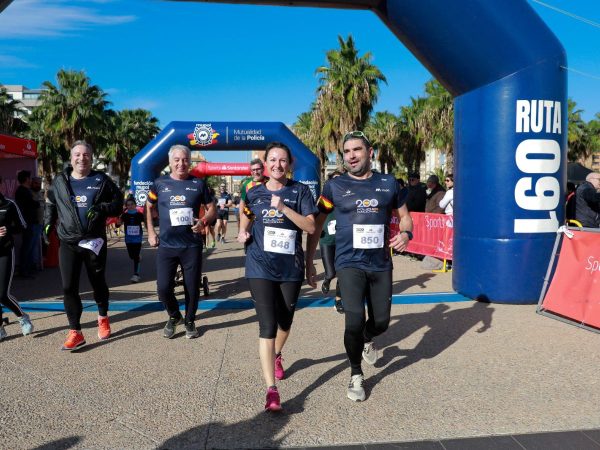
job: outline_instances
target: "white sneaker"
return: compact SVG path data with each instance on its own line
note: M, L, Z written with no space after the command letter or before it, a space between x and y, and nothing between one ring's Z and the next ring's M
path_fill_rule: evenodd
M141 279L139 275L135 274L131 277L130 281L133 283L138 283L140 280Z
M374 342L369 342L364 344L363 353L362 351L362 356L365 362L370 365L374 365L377 362L378 358L378 353L376 348L373 343Z
M364 376L361 374L357 375L353 375L348 386L347 392L347 396L350 400L355 401L364 401L366 397L365 392L363 386L364 380Z

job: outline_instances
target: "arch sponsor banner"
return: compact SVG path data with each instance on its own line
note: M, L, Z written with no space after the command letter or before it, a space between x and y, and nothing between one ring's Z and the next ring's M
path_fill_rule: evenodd
M453 215L411 212L410 214L413 221L413 239L408 246L407 251L412 253L430 256L442 259L453 260ZM390 225L390 238L399 232L399 225L398 218L393 215Z
M549 287L538 309L540 313L549 312L571 320L582 326L600 328L600 232L568 230L563 237L556 268Z

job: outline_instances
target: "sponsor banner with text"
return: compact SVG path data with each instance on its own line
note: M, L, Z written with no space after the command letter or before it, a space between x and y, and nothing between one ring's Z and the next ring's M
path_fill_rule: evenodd
M572 238L563 236L559 257L555 272L542 304L543 309L576 321L580 324L600 328L600 292L598 288L600 284L600 233L570 230L574 234Z
M436 258L452 260L453 242L453 215L411 212L410 214L413 221L413 239L408 246L407 251L412 253L436 257ZM400 231L397 217L393 216L390 225L392 237Z

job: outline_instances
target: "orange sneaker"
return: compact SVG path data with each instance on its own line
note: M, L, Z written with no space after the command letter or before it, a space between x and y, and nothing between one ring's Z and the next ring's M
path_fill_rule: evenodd
M86 344L85 340L81 331L75 330L69 330L66 340L62 348L62 350L72 351L77 349L81 347Z
M108 316L99 316L98 319L98 337L100 340L104 340L109 339L111 335L111 331Z

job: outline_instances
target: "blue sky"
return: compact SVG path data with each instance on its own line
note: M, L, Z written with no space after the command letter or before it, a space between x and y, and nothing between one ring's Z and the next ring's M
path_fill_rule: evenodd
M173 120L208 121L281 121L291 125L300 113L308 110L317 86L316 68L325 63L325 51L338 47L337 36L352 34L361 53L371 51L374 62L389 80L382 88L376 111L387 110L397 114L400 107L423 92L423 85L431 76L374 14L369 12L310 8L294 8L148 0L15 0L0 16L0 84L23 84L30 88L38 88L46 79L55 83L55 74L60 68L86 71L92 82L106 91L114 109L143 108L151 110L163 126ZM589 121L600 109L600 28L573 19L534 2L530 2L562 42L567 51L569 67L596 77L583 76L573 72L569 73L569 94L584 111L583 118ZM600 24L600 0L544 0L549 4Z

